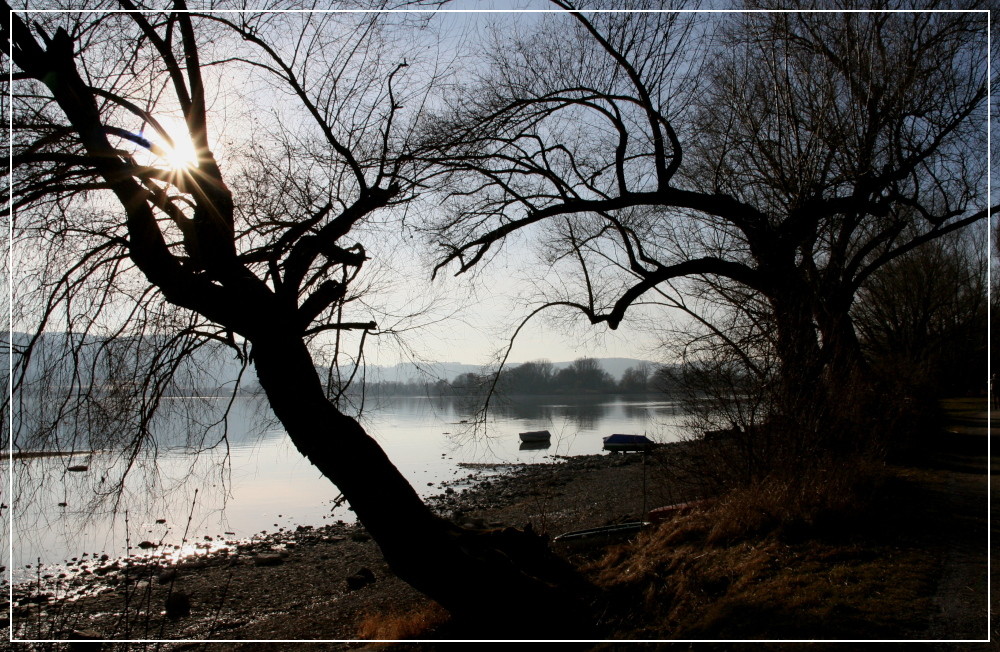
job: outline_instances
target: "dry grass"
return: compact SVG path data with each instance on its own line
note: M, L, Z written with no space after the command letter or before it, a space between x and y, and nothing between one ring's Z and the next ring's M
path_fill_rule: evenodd
M612 606L608 626L621 638L738 639L872 639L900 637L901 632L918 631L929 615L937 570L937 552L921 545L906 545L905 518L898 506L907 503L915 486L897 478L879 485L881 498L865 508L853 494L827 500L767 487L733 494L713 505L675 518L641 537L633 544L614 548L586 571L608 592Z
M829 471L815 470L806 477L776 480L766 480L732 491L719 499L710 513L705 515L708 529L707 542L712 543L744 539L774 532L790 538L799 534L814 535L826 530L836 531L850 527L857 527L859 516L863 515L881 489L886 477L884 467L858 465Z
M430 631L446 623L450 617L448 613L435 602L427 602L418 608L405 612L377 614L368 615L360 622L358 637L364 639L382 641L395 641L420 638L424 636Z

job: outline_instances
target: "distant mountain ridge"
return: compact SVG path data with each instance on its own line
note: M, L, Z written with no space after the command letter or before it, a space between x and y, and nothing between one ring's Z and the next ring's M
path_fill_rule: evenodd
M127 382L135 378L131 373L139 373L143 365L134 363L140 356L147 361L162 347L169 349L170 336L120 337L115 340L117 346L105 347L107 340L95 335L63 332L45 332L35 340L31 361L26 370L15 369L15 379L23 378L26 388L36 385L42 388L47 384L64 387L93 385L100 386L112 381ZM178 365L175 380L178 389L192 389L206 395L225 394L233 389L237 380L242 390L250 390L256 385L256 377L251 367L241 375L242 365L232 350L220 343L209 341L187 355L184 364ZM14 362L19 363L20 352L35 339L30 334L14 331L0 332L0 367L6 376L10 346L14 351Z

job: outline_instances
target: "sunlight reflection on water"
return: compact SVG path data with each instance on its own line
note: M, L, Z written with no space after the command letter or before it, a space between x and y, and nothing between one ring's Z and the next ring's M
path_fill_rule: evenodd
M36 458L15 461L13 572L15 582L30 580L36 571L26 568L41 559L43 564L59 564L85 551L93 555L121 556L146 540L175 558L224 546L224 540L246 538L266 532L293 530L298 525L320 525L354 519L347 505L336 505L339 492L300 455L282 430L256 427L251 416L259 410L261 398L238 399L228 428L228 457L224 446L196 454L182 445L163 445L155 457L142 457L128 475L120 495L103 489L119 476L124 462L111 452L85 456ZM564 397L535 397L529 401L503 405L492 414L486 428L473 428L474 414L461 400L404 397L385 399L364 415L363 424L423 497L441 493L440 483L467 475L459 463L534 463L551 461L553 456L600 453L603 436L616 432L646 434L659 442L679 439L681 416L674 404L663 400L602 397L570 402ZM517 432L547 428L553 435L548 449L520 450ZM181 423L164 425L168 441L186 427ZM69 466L88 465L87 472L68 472Z

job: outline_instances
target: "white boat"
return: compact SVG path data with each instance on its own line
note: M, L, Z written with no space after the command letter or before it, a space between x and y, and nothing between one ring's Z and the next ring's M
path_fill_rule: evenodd
M549 442L551 436L548 430L541 430L539 431L531 431L519 433L519 437L522 442Z

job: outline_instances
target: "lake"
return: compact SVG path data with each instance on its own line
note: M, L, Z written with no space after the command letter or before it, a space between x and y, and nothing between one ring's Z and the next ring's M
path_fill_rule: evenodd
M13 499L13 581L34 579L38 559L47 568L83 554L115 557L139 552L138 544L147 541L177 546L184 539L208 549L221 544L223 539L247 538L259 533L353 519L346 505L337 505L338 490L297 453L284 431L271 422L263 398L238 397L230 413L225 442L206 451L185 444L188 427L180 417L162 420L154 433L158 453L136 457L123 481L119 481L127 464L120 452L81 456L45 457L15 460ZM553 456L601 453L602 437L616 432L642 434L662 443L683 438L682 414L677 404L659 397L555 396L513 399L492 407L485 427L473 428L475 404L455 398L395 397L368 403L361 422L422 496L441 493L440 482L463 477L468 472L459 465L550 462ZM517 432L547 429L552 435L549 449L521 450ZM87 471L67 470L86 465ZM226 399L217 399L220 412Z

